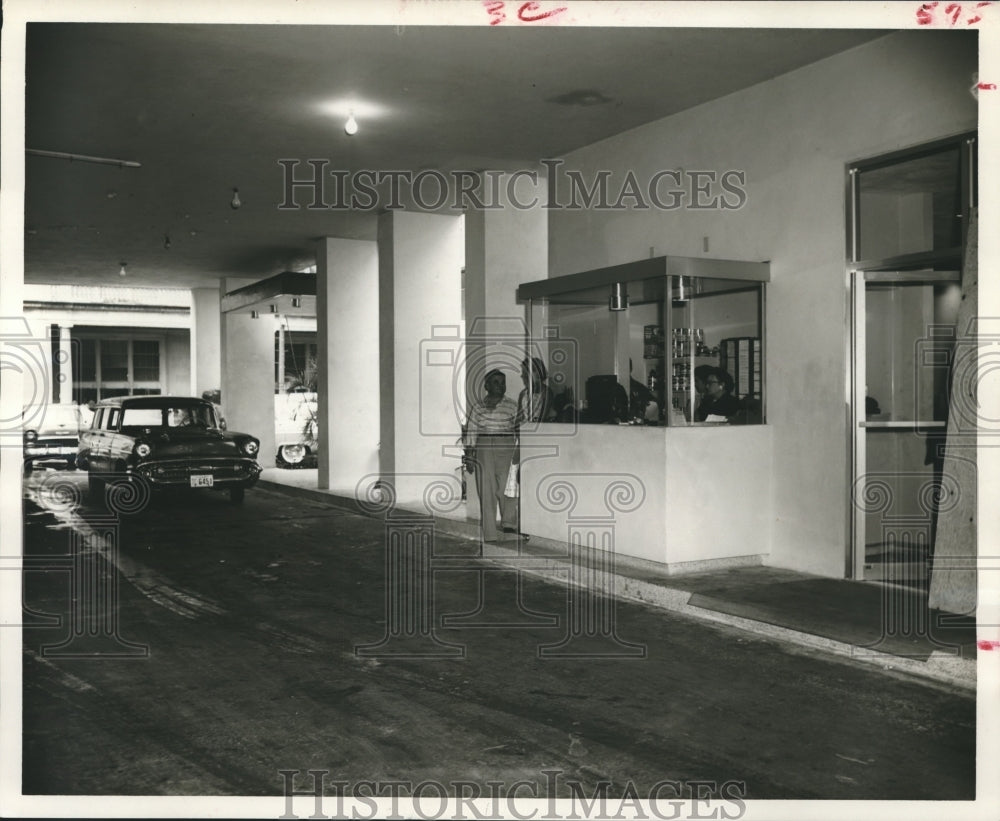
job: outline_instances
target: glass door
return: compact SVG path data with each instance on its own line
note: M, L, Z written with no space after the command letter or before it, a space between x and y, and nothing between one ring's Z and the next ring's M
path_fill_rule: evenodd
M852 419L854 431L852 501L852 578L922 587L927 584L932 554L948 407L948 388L961 292L959 273L939 271L854 271L853 276L853 354Z

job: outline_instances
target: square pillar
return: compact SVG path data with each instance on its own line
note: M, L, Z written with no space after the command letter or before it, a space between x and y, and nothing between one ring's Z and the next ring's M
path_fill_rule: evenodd
M504 175L496 180L497 192L495 198L503 208L469 210L466 215L466 244L464 289L466 330L469 335L470 357L486 354L475 349L491 340L523 335L526 330L524 306L517 303L516 292L519 284L545 278L548 271L548 215L542 205L547 195L545 178L534 181L525 176ZM519 367L497 362L507 377L507 396L516 400L522 388ZM471 385L470 389L477 391L481 386Z
M379 474L394 484L401 504L422 500L424 491L435 476L457 476L458 458L445 455L445 447L453 447L461 432L463 383L459 372L462 335L462 269L464 261L464 218L459 216L390 211L378 217L378 245L381 410Z
M229 430L247 433L260 439L259 463L265 467L275 467L276 455L274 381L274 343L276 328L275 315L263 314L258 318L252 318L248 308L221 314L220 324L222 349L222 402ZM224 294L247 283L242 281L222 280Z
M503 208L467 210L465 226L464 310L466 333L465 359L469 383L466 388L470 402L483 395L482 376L491 368L498 367L505 372L508 397L516 401L524 386L521 380L520 361L525 357L524 340L527 332L525 307L517 302L516 291L520 283L543 279L548 273L548 214L542 205L547 195L545 179L534 181L525 176L504 175L496 180L496 196L483 197L486 201L502 203ZM468 479L467 517L473 521L480 518L476 484L471 475ZM531 354L544 356L544 342L535 339ZM522 447L521 459L530 458L531 447Z
M58 362L59 404L73 404L73 371L74 365L72 349L71 333L72 325L59 324L59 339L57 356Z
M318 487L353 492L362 479L379 471L379 424L380 414L378 248L375 241L326 238L319 241L317 251L317 294L319 454Z
M205 390L222 389L221 370L221 330L220 293L218 289L200 288L191 290L192 300L192 313L190 337L191 383L191 394L200 397Z

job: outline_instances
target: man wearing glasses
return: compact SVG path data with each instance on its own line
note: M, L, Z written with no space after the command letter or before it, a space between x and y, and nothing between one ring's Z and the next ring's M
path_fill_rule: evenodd
M730 374L720 368L712 368L705 378L705 394L695 413L695 422L716 422L727 421L740 410L739 400L732 393L734 382Z

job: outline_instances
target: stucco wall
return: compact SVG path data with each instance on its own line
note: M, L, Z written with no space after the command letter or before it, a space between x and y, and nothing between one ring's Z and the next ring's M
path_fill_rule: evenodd
M550 210L550 277L643 258L654 253L770 261L772 278L767 297L767 345L768 422L773 428L772 564L833 576L843 576L847 543L848 436L846 414L848 304L845 271L845 167L846 163L976 128L976 103L969 91L977 64L976 37L970 32L903 31L758 85L568 154L565 168L579 169L588 180L600 169L609 169L619 185L629 170L645 182L661 169L745 171L746 204L740 209Z
M165 334L165 338L167 383L165 387L165 393L177 395L188 395L191 390L191 358L190 333L186 330L167 330Z

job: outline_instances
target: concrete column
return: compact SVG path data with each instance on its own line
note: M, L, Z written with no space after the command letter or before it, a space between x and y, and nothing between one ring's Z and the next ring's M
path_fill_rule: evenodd
M265 467L275 466L276 448L274 413L274 342L276 327L274 314L262 314L256 319L252 318L248 309L221 314L222 369L221 373L222 403L229 430L248 433L260 439L259 463ZM227 279L222 281L223 294L249 283L248 281Z
M70 333L72 326L59 324L59 349L57 354L59 365L59 404L72 404L73 384L73 359Z
M457 477L458 458L444 454L444 447L453 446L461 431L461 381L456 378L462 340L462 290L461 273L464 255L464 218L392 210L379 217L378 240L381 413L380 436L380 474L395 485L400 503L421 500L434 476Z
M379 408L380 404L378 247L375 241L326 238L317 243L317 294L319 453L318 486L353 493L362 478L379 471Z
M520 283L547 277L548 213L538 204L546 198L544 181L533 184L525 177L520 177L513 192L519 204L537 202L529 207L515 206L510 201L507 188L511 177L502 177L498 183L503 209L471 210L466 213L466 245L464 285L466 332L466 365L468 402L482 394L482 378L490 368L499 367L505 372L508 398L516 400L523 387L520 376L520 362L525 356L526 308L516 302L516 290ZM479 520L479 509L476 485L470 476L467 485L468 501L466 509L469 519ZM544 343L536 343L531 353L545 358Z
M206 390L221 389L222 384L221 369L221 335L220 292L214 289L200 288L192 290L192 314L190 334L191 386L191 394L198 397Z
M481 342L509 339L513 342L520 336L517 364L499 360L493 365L504 369L507 379L507 395L515 400L522 389L518 360L523 357L523 336L525 332L526 309L515 300L518 284L545 278L547 274L548 232L547 212L540 206L546 196L545 180L534 183L523 175L510 190L511 176L504 176L497 183L499 195L495 198L505 206L501 209L470 210L466 215L465 279L464 284L466 329L469 334L470 356L486 355L473 353ZM479 386L474 384L469 387L474 390Z

